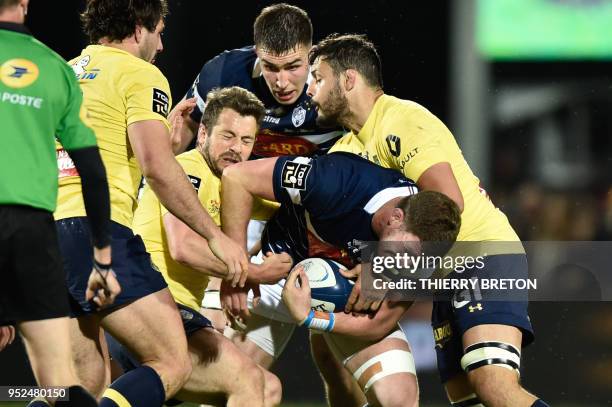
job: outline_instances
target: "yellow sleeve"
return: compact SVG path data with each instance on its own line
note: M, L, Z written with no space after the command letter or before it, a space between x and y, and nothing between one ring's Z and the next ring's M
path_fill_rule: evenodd
M251 219L266 221L269 220L276 211L281 205L277 202L271 201L256 197L253 203L253 208L251 216Z
M138 121L149 120L161 120L168 128L170 128L167 118L171 104L171 95L169 85L167 80L161 72L154 66L150 66L145 69L134 69L125 72L122 76L126 90L127 116L127 125Z
M200 164L196 161L187 158L182 155L178 155L177 160L194 188L202 205L206 208L206 202L208 198L208 192L210 188L206 179L204 179L203 173L200 168ZM168 211L164 206L160 204L161 208L161 214L162 218ZM212 218L214 214L210 214Z
M347 152L355 154L359 154L363 152L364 148L363 144L351 133L348 133L342 137L329 149L328 153L339 152Z
M449 130L437 117L425 109L421 108L408 110L401 107L387 112L378 143L379 154L384 162L388 163L391 168L399 169L408 178L416 182L425 171L434 164L449 161L441 144Z

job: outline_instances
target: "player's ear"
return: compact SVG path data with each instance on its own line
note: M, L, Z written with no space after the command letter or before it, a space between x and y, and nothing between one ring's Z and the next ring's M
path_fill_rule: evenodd
M355 86L357 77L357 71L353 69L347 69L344 73L344 87L346 91L348 91L352 90Z
M397 228L399 229L404 227L404 213L402 209L400 208L393 208L392 213L391 211L391 216L389 219L389 225L393 227L393 228Z
M134 33L134 36L136 43L140 43L142 39L142 36L143 26L139 25L136 25Z
M198 131L197 140L197 142L198 144L203 143L205 142L207 135L207 131L206 126L202 123L200 123Z

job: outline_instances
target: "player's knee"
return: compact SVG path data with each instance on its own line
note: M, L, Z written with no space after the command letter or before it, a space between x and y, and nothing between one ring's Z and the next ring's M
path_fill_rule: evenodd
M265 387L265 380L263 370L253 363L248 363L248 364L240 366L240 376L239 380L235 381L235 386L229 390L232 392L237 393L244 392L245 389L248 389L254 393L257 393L263 395Z
M280 381L277 376L269 372L264 371L264 389L265 407L280 405L282 398L282 386Z
M174 355L174 358L164 358L153 366L160 375L169 392L174 393L182 388L184 384L188 381L192 371L192 365L188 354L184 355Z

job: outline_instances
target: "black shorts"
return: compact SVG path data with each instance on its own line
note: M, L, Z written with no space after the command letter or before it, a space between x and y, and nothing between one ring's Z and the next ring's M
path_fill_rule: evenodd
M140 236L134 235L130 229L113 221L111 225L112 240L111 245L113 270L121 287L121 292L115 299L114 303L105 310L113 309L132 302L168 287L160 272L155 268ZM91 301L87 301L85 296L89 277L92 270L92 261L93 247L90 239L91 234L88 220L85 216L57 220L56 227L70 294L71 317L76 317L97 312L97 306Z
M25 206L13 205L0 205L0 326L19 322L64 317L69 315L68 293L52 214L48 211Z
M463 335L467 330L478 325L495 324L514 326L522 332L522 346L528 346L534 339L534 332L528 314L528 302L526 296L522 298L516 293L509 295L517 297L510 300L500 300L498 292L491 293L485 290L479 291L477 299L470 290L455 290L451 300L434 301L432 315L432 325L436 342L437 364L442 383L446 382L459 373L463 372L460 361L464 354ZM487 256L484 261L485 267L477 271L480 278L526 278L528 274L527 257L523 254L502 254L498 255ZM487 299L494 295L495 300ZM454 271L450 276L457 275Z

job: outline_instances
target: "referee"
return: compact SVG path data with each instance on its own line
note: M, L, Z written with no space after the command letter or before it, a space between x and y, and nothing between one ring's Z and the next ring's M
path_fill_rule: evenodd
M95 399L80 386L71 363L68 323L69 306L67 290L52 212L56 205L58 185L58 166L73 165L82 179L83 195L92 231L94 266L88 283L87 296L101 307L112 303L120 288L111 270L110 233L110 203L105 171L98 150L94 133L83 121L86 115L82 107L82 95L74 73L64 60L32 36L23 24L29 0L0 0L0 121L2 125L0 140L0 299L0 346L11 342L15 324L22 335L36 380L41 387L56 386L69 387L69 401L48 401L57 406L97 406ZM68 154L56 156L54 136L58 138ZM44 402L35 402L31 405L48 405Z

